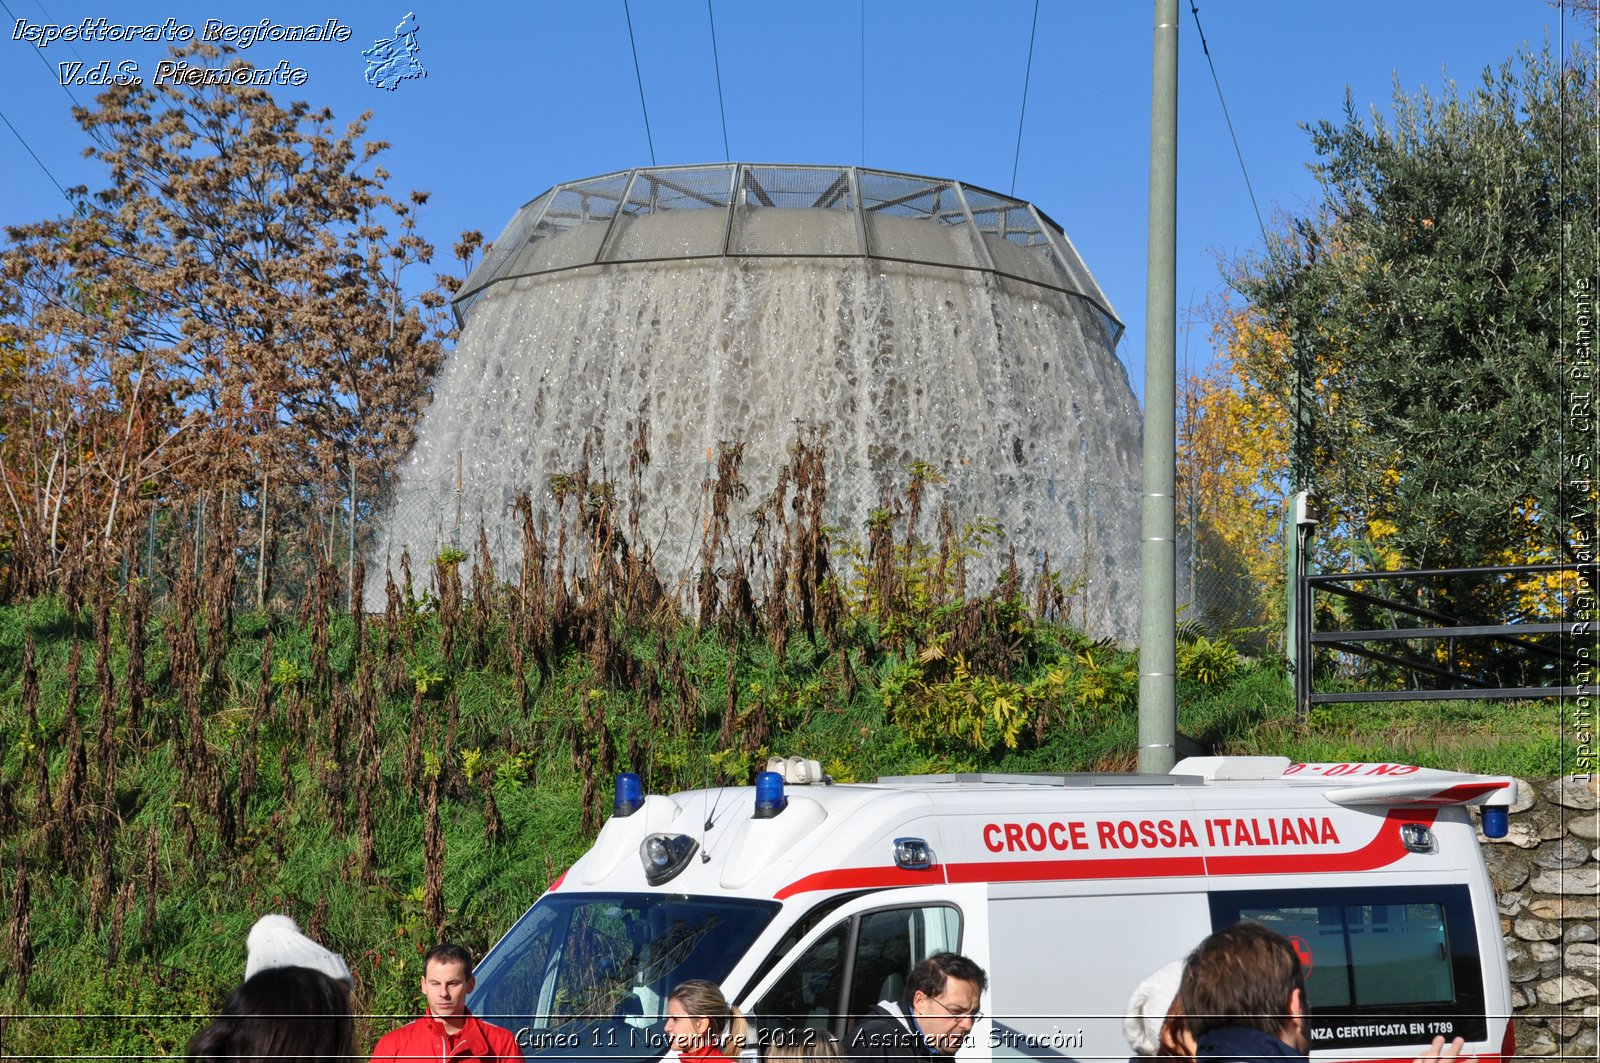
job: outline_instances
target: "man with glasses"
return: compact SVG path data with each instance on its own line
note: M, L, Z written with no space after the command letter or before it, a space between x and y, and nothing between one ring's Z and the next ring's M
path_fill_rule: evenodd
M882 1001L857 1023L846 1039L845 1052L854 1063L942 1060L952 1056L968 1041L975 1023L981 1017L980 1000L987 987L987 975L974 961L955 953L943 952L932 954L915 967L907 978L905 995L900 1001Z

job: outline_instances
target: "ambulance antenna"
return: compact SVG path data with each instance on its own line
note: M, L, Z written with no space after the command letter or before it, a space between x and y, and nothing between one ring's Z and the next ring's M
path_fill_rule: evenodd
M710 862L711 858L707 845L708 832L714 827L714 817L720 802L721 794L727 787L719 787L714 797L713 804L708 814L702 829L700 852L702 863Z
M714 798L713 804L708 814L703 827L703 831L713 830L715 813L719 804L722 791L725 787L719 787Z

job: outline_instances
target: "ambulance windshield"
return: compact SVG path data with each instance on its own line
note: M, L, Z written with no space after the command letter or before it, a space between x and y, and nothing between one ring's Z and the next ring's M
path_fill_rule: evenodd
M555 894L540 899L478 966L469 1005L476 1015L514 1031L525 1055L549 1058L602 1056L621 1061L659 1058L669 1048L662 1032L668 994L680 983L695 978L721 983L780 908L775 902L654 894Z

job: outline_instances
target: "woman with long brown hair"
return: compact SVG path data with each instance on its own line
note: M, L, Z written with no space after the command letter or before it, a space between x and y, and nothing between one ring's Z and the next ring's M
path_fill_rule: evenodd
M669 996L665 1031L683 1063L735 1063L749 1036L749 1025L740 1011L729 1003L716 983L703 980L691 980L676 987Z

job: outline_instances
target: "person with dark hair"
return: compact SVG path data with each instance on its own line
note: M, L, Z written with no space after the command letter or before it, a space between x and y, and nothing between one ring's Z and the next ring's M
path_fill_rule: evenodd
M707 980L690 980L676 986L669 995L664 1030L680 1060L686 1063L731 1063L740 1056L750 1033L747 1021L739 1009L729 1003L719 986Z
M892 1060L922 1061L953 1056L966 1041L981 1015L980 1002L988 983L986 972L973 961L954 952L934 953L914 967L907 979L904 996L898 1001L880 1001L850 1032L846 1040L846 1054L857 1063L880 1063Z
M1304 1063L1309 1059L1308 1019L1310 1012L1300 957L1288 939L1260 923L1243 921L1212 933L1185 959L1181 983L1162 1037L1162 1051L1157 1053L1201 1063L1264 1063L1265 1057L1284 1057ZM1428 1050L1416 1058L1415 1063L1473 1063L1474 1057L1459 1057L1465 1041L1459 1037L1447 1044L1443 1037L1436 1037Z
M186 1059L203 1063L260 1059L312 1061L355 1058L354 1030L347 987L318 970L296 966L282 966L265 969L249 977L228 998L221 1014L188 1042Z
M1183 1013L1181 1001L1174 998L1167 1015L1159 1030L1155 1056L1164 1059L1173 1059L1191 1062L1195 1059L1196 1046Z
M1204 939L1186 959L1177 998L1188 1030L1194 1040L1196 1061L1257 1061L1270 1055L1306 1061L1310 1046L1305 1021L1308 1009L1300 958L1288 939L1259 923L1245 921L1220 929Z
M380 1037L372 1056L372 1061L435 1060L444 1063L503 1060L520 1062L523 1058L512 1031L479 1019L467 1009L466 998L474 986L471 955L459 945L446 943L434 946L424 957L421 990L427 1002L425 1013L415 1020Z

